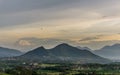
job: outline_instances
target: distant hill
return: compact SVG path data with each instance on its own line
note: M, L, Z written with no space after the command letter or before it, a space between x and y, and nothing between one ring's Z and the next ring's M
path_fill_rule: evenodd
M22 55L23 53L17 50L6 48L0 47L0 57L9 57Z
M77 46L77 48L82 50L86 50L93 51L91 49L87 47L83 47Z
M106 46L98 50L96 50L92 53L94 53L101 56L111 59L120 59L120 44L115 44L111 46Z
M69 62L82 63L105 63L109 61L109 60L106 59L96 55L87 50L81 50L75 47L73 47L67 44L63 43L64 44L61 44L55 47L56 48L48 49L43 48L45 47L40 47L29 52L19 57L19 58L27 60L26 59L37 61L46 62L52 62L56 63L61 62L59 63L63 62L67 62L71 63Z

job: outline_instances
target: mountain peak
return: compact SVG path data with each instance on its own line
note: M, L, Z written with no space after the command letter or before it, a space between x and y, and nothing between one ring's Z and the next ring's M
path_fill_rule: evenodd
M59 44L58 47L66 46L70 46L70 45L66 43L61 43L63 44Z
M44 49L46 49L42 46L38 48Z
M46 49L42 46L40 47L39 47L33 50L38 51L46 51Z

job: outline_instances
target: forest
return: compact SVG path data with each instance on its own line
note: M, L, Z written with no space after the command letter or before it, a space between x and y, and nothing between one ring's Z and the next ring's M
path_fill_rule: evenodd
M1 62L0 65L1 65L0 68L0 75L120 75L120 63L103 64L92 63L84 64L78 64L62 63L43 63L29 62L31 63L23 62L18 61L20 62L7 61L3 61L5 62Z

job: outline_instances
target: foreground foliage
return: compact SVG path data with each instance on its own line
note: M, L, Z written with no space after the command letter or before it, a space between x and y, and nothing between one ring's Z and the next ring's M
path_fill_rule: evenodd
M11 61L7 62L0 62L0 73L1 71L0 75L120 75L120 65L119 63L115 64L117 63L111 64L70 64L66 63L61 64L53 63L55 64L47 63L47 64L31 62L32 63L18 62L12 62L14 61L10 62Z

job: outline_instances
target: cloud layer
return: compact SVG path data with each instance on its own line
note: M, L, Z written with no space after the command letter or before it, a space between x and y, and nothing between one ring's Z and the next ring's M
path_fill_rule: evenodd
M16 42L19 46L19 50L22 44L24 46L22 50L27 49L31 49L30 45L34 45L31 47L36 47L40 45L45 45L46 47L53 46L56 44L58 44L62 41L76 45L88 46L94 49L102 47L104 45L110 44L114 44L117 40L119 42L120 35L117 33L120 33L119 29L120 29L120 2L119 0L0 0L0 45L3 46L14 48L16 47ZM98 47L94 46L94 44L98 43L98 44L102 42L100 41L104 41ZM97 36L99 35L104 35L102 36ZM46 40L44 41L39 41L41 40ZM111 41L109 42L107 44L107 41ZM47 43L44 42L48 41L47 42ZM33 38L30 37L35 37Z

